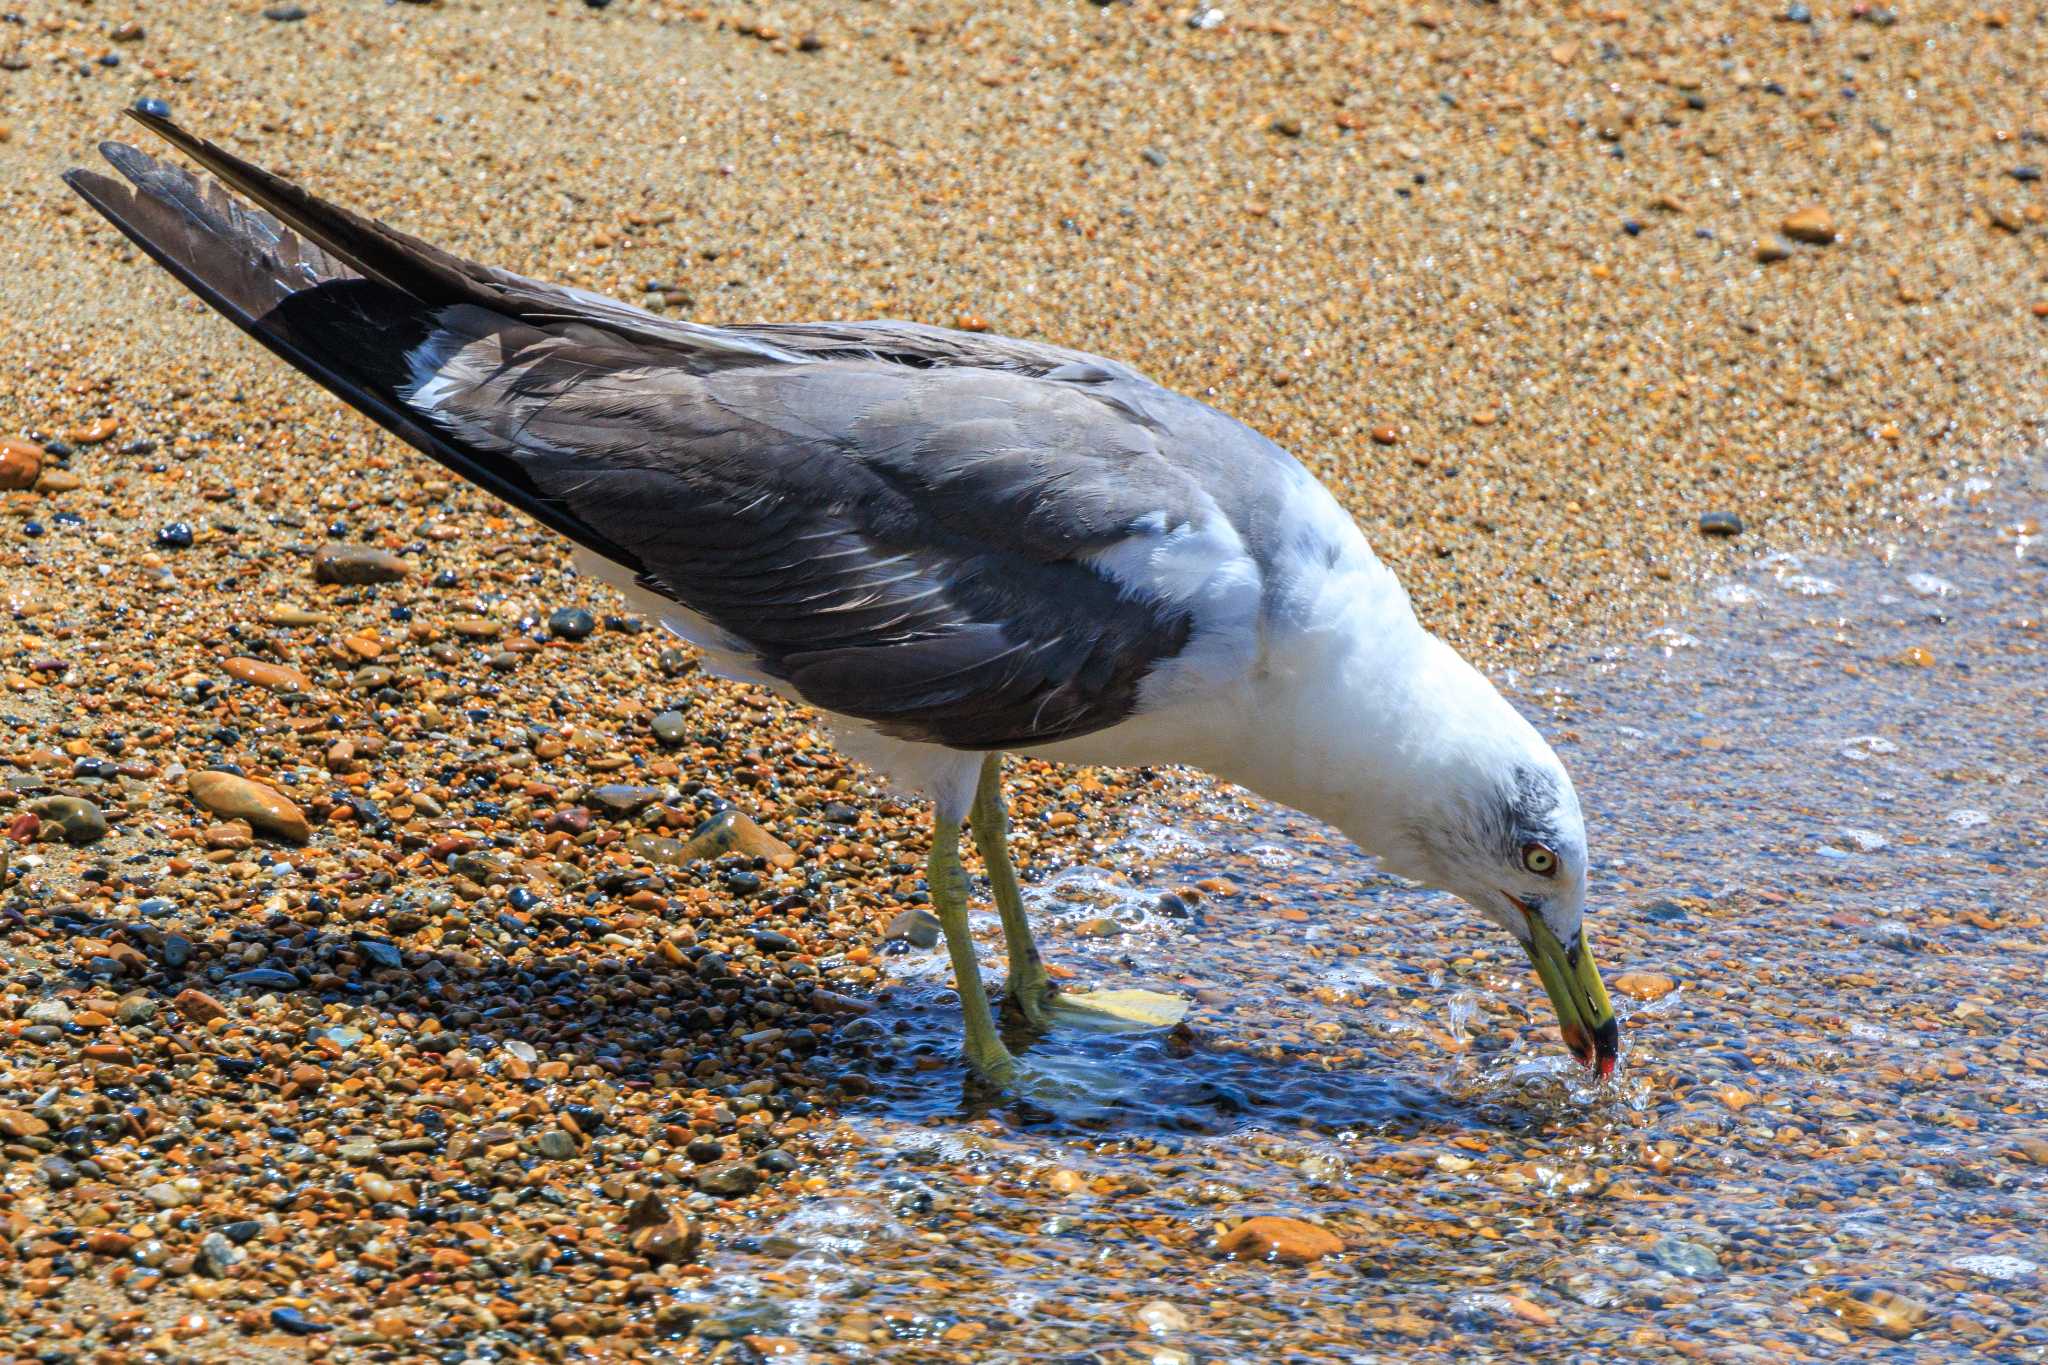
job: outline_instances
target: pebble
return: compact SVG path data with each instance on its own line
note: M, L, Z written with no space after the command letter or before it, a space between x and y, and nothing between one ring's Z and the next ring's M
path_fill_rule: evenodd
M269 787L235 775L211 770L194 770L187 775L188 790L197 802L218 816L246 821L254 828L296 843L305 843L311 836L311 828L303 812L295 803Z
M274 22L287 23L303 21L307 16L307 11L303 6L296 4L269 5L262 11L263 17Z
M586 794L585 801L615 818L628 816L662 799L661 789L614 784L594 787Z
M177 550L187 549L193 545L195 537L193 529L188 523L174 522L162 526L155 534L154 542L159 548Z
M551 635L556 638L573 641L580 641L591 635L596 629L597 621L592 612L582 608L562 608L554 611L547 617L547 627Z
M1635 971L1629 971L1611 978L1610 987L1615 992L1640 1001L1649 1002L1663 998L1676 988L1677 984L1673 978L1659 973Z
M237 656L224 660L222 670L237 680L281 692L308 691L312 685L309 679L296 669L255 659Z
M795 866L797 859L795 851L736 809L728 809L703 823L687 840L683 852L684 862L720 857L730 851L764 859L776 867L787 868Z
M1720 1258L1712 1249L1699 1242L1670 1236L1663 1236L1651 1247L1651 1255L1657 1263L1674 1273L1700 1279L1718 1277L1721 1272Z
M1745 527L1739 515L1729 511L1711 510L1700 513L1697 524L1701 534L1710 537L1728 538L1741 535Z
M1168 1336L1187 1332L1193 1326L1186 1312L1171 1302L1154 1299L1140 1306L1134 1315L1139 1327L1155 1335Z
M292 1306L282 1306L272 1310L269 1315L270 1324L283 1332L297 1336L315 1335L333 1330L332 1325L308 1318L300 1308Z
M81 798L66 796L54 796L31 801L27 807L28 811L43 820L54 822L62 831L67 842L78 845L95 843L108 836L109 826L104 814L96 804Z
M742 1160L733 1160L701 1167L692 1173L691 1179L698 1191L723 1198L742 1197L753 1193L761 1182L761 1173L753 1164Z
M1837 227L1831 214L1824 208L1816 205L1797 210L1784 218L1779 229L1783 235L1795 241L1815 245L1829 245L1837 240Z
M1218 1240L1217 1247L1224 1254L1246 1260L1265 1260L1288 1264L1305 1264L1341 1253L1345 1248L1344 1240L1320 1225L1288 1217L1257 1216L1235 1225Z
M654 715L651 724L651 730L657 741L666 747L675 747L684 743L688 736L687 719L683 712L666 710Z
M1933 1315L1927 1305L1894 1290L1878 1285L1860 1285L1847 1290L1831 1292L1823 1300L1844 1324L1896 1340L1903 1340L1916 1334Z
M313 576L316 582L356 586L396 582L407 578L413 570L410 561L384 550L354 545L330 544L320 548L313 558Z
M36 485L43 466L43 450L33 443L13 438L0 440L0 490L28 489Z
M921 907L913 907L900 912L890 920L885 930L885 938L907 942L918 949L929 949L937 945L942 935L942 925L935 914Z

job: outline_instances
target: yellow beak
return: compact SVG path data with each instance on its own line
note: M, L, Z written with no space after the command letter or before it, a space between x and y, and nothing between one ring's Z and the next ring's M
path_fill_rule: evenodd
M1526 915L1533 934L1526 949L1558 1016L1562 1037L1575 1057L1603 1079L1613 1073L1619 1053L1619 1028L1612 1006L1581 927L1575 947L1567 952L1539 914Z

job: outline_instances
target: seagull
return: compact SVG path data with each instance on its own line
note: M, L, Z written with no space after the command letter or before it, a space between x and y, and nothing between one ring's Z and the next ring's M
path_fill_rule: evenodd
M334 205L139 106L128 114L206 171L204 178L113 141L99 149L121 178L75 169L66 182L159 265L272 352L401 439L574 543L579 568L613 584L726 676L762 684L816 709L844 751L930 801L933 826L926 880L954 969L971 1071L1000 1086L1021 1074L997 1027L970 932L960 835L971 829L1003 928L1008 974L999 997L1024 1029L1172 1023L1186 1002L1146 991L1061 992L1033 940L1009 851L1000 766L1005 753L1101 766L1191 765L1334 826L1391 873L1459 897L1523 945L1552 1004L1567 1048L1602 1079L1616 1066L1620 1030L1584 931L1588 866L1585 824L1572 782L1552 748L1484 676L1419 621L1407 594L1333 496L1292 456L1245 424L1111 360L1053 345L890 320L705 326L479 264Z

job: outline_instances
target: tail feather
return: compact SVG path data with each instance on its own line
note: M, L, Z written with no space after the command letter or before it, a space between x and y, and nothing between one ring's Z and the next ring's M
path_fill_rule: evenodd
M127 115L182 151L217 180L264 207L291 230L348 263L357 274L403 290L426 303L441 305L468 302L489 306L495 299L490 286L497 272L455 256L420 239L320 199L299 186L183 129L167 117L131 107Z
M102 153L129 183L83 169L65 174L69 186L148 255L243 331L394 435L556 531L637 573L642 570L636 558L543 491L517 460L452 439L407 403L413 353L428 342L448 304L459 259L326 203L157 119L142 118L181 146L197 146L247 184L239 186L277 214L244 206L228 189L116 142L102 145ZM491 298L473 281L461 301ZM410 251L415 264L401 269L394 260Z

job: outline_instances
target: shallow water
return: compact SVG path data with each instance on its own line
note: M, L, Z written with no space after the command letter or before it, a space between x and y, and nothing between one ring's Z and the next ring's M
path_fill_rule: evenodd
M2047 1359L2048 1169L2048 853L2048 554L2008 495L1997 511L1963 506L1935 543L1832 560L1773 557L1710 587L1687 617L1626 649L1571 660L1515 689L1573 768L1594 837L1595 944L1625 1019L1624 1066L1614 1083L1593 1086L1567 1057L1521 951L1453 900L1377 875L1356 850L1310 821L1191 779L1163 785L1136 834L1027 889L1048 957L1093 983L1181 990L1196 1003L1174 1033L1055 1035L1023 1053L1037 1077L1023 1098L979 1094L955 1060L958 1016L941 950L895 959L897 986L861 1024L873 1099L842 1131L833 1190L729 1255L751 1265L761 1327L822 1358L943 1356L987 1360L1355 1360L1600 1354L1602 1359ZM1312 1219L1344 1237L1346 1252L1308 1268L1236 1263L1213 1251L1217 1231L1261 1212ZM977 919L986 953L1001 950L993 914Z

